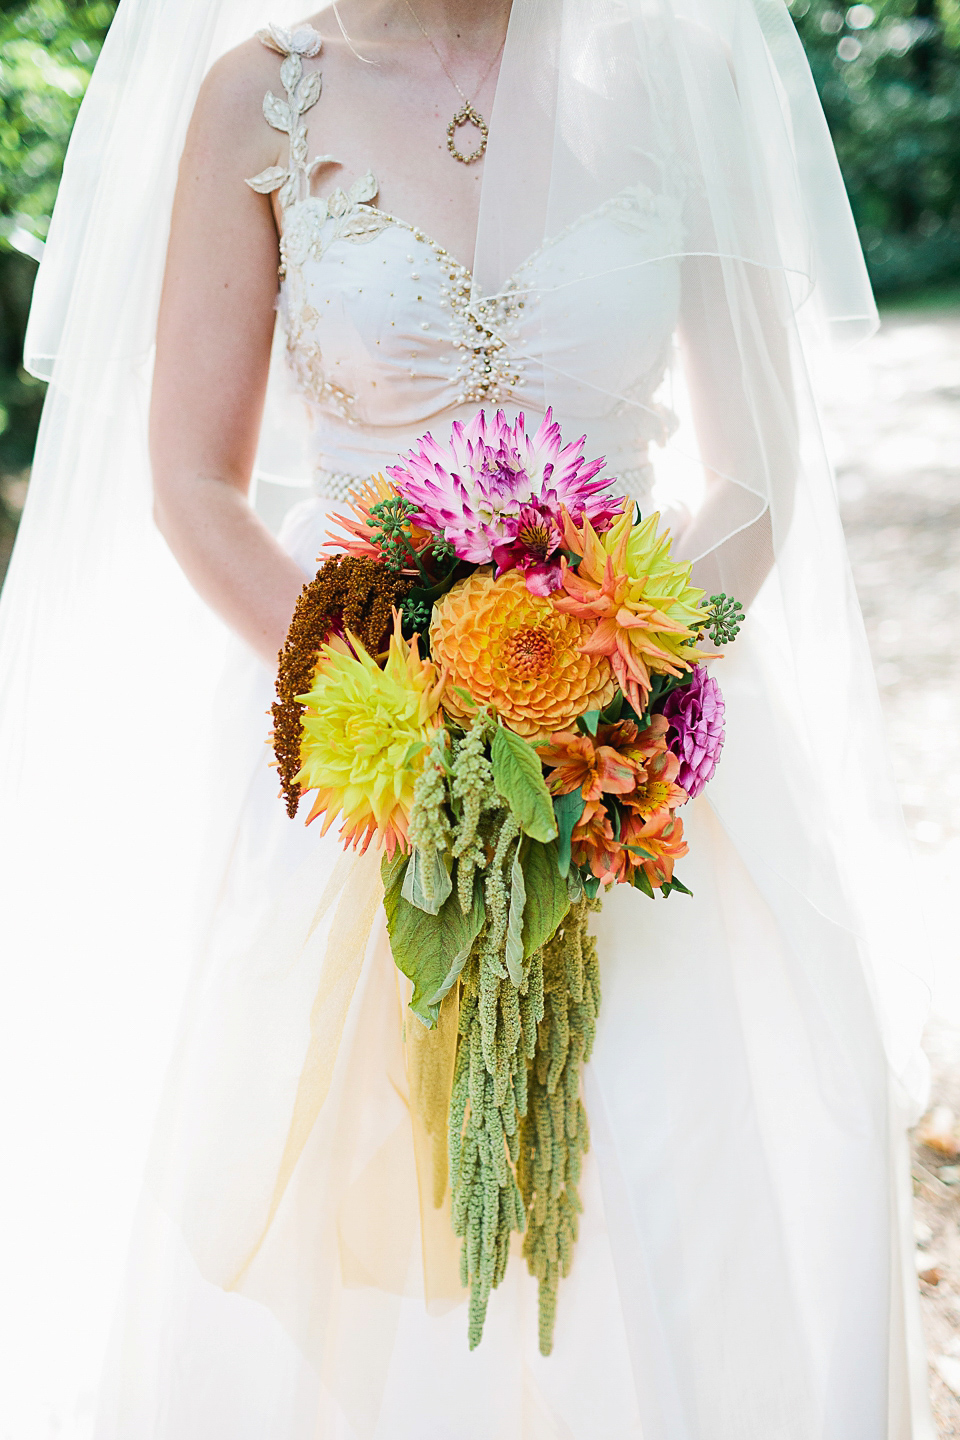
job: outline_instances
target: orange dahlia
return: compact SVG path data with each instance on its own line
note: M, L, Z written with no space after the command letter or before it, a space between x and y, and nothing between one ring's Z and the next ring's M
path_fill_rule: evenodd
M508 727L527 738L540 739L571 724L579 714L608 705L617 687L608 657L584 652L595 623L560 613L549 601L529 593L522 572L511 570L495 581L490 567L482 567L455 585L435 606L430 631L432 657L448 676L443 706L454 719L465 719L471 712L469 704L457 696L453 686L467 690L479 706L493 706Z

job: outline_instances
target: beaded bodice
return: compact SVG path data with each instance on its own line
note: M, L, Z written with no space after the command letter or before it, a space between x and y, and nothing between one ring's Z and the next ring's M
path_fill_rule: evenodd
M679 220L675 205L641 185L622 192L538 248L493 296L478 295L471 272L421 229L377 207L378 181L372 172L322 198L312 193L313 179L337 161L331 156L308 157L305 114L320 98L320 70L303 64L320 54L321 37L308 26L291 32L272 25L259 38L284 58L279 71L284 97L268 92L263 106L267 123L289 136L288 160L247 181L256 191L277 192L282 220L280 310L291 367L312 413L318 490L342 499L352 483L388 463L430 427L443 427L486 406L538 415L551 403L563 425L587 432L590 452L603 453L628 490L641 495L648 485L647 444L663 437L671 418L652 399L665 371L677 315L680 278L675 260L657 258L677 251ZM651 263L635 263L646 248Z

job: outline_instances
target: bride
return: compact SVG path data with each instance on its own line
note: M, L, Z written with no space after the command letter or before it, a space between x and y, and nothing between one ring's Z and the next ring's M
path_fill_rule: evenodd
M11 1053L58 1079L50 1164L100 1105L130 1153L97 1193L122 1233L159 1065L144 1020L186 999L152 1141L97 1415L99 1440L375 1437L379 1440L923 1440L930 1435L913 1279L902 1127L923 1086L914 1063L923 990L897 894L908 889L869 666L806 369L817 338L866 333L875 316L841 182L799 44L780 0L351 0L302 21L285 0L123 0L76 129L30 323L28 363L51 380L31 497L4 603L6 823L13 932L27 969ZM277 651L337 511L371 473L482 408L537 425L548 407L644 511L660 506L702 587L735 593L749 608L739 642L721 661L728 741L716 780L685 812L690 898L651 901L619 886L596 917L604 996L596 1047L584 1079L591 1129L576 1259L561 1289L552 1355L537 1352L536 1287L516 1253L471 1353L448 1215L422 1203L404 1048L404 1005L385 933L378 864L287 818L266 744ZM235 637L227 642L176 576L150 522L154 521L191 585ZM65 701L71 765L68 804L63 788ZM125 991L132 963L155 990Z

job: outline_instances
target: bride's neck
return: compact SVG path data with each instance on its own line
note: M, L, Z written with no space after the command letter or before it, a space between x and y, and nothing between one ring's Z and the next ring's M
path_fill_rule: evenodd
M417 19L434 41L442 46L453 46L465 42L470 46L483 48L486 43L498 44L505 32L513 0L409 0L413 16L406 0L361 0L357 3L345 3L341 0L339 8L347 29L352 30L354 20L371 33L388 31L395 35L409 31L418 34Z
M505 30L511 7L510 0L411 0L414 9L421 22L431 33L450 40L465 35L478 36L488 32L501 36ZM405 0L399 0L400 8L406 10Z

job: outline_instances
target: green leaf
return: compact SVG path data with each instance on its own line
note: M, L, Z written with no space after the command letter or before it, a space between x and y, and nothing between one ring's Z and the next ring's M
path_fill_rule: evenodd
M522 924L526 900L526 889L524 872L521 860L521 851L524 843L522 838L515 851L511 873L511 890L509 906L508 924L505 948L505 960L511 982L518 988L523 978L524 945Z
M475 709L480 709L475 699L469 691L459 686L453 686L452 688L455 694L459 696L462 701Z
M685 671L680 677L657 673L652 676L650 693L648 701L648 711L657 708L661 703L672 691L689 686L693 678L693 670Z
M617 690L612 701L603 709L600 715L601 723L616 723L621 717L625 702L625 698L621 690Z
M584 888L582 878L578 867L572 867L569 872L567 879L568 895L571 906L578 903L583 898Z
M594 737L596 736L601 716L601 710L590 710L580 715L577 720L577 724L581 731Z
M435 1028L441 1002L457 979L483 926L485 916L480 883L475 881L473 903L467 915L462 914L456 894L450 894L435 917L427 914L402 897L398 871L383 899L394 962L415 986L409 1007L427 1028Z
M494 734L491 746L491 759L494 783L498 792L507 803L525 833L534 839L543 842L551 841L558 833L551 797L543 777L541 761L533 748L518 735L499 725Z
M605 807L610 817L615 841L619 843L621 838L622 828L622 812L614 797L608 795L605 800Z
M428 586L417 586L411 589L409 598L432 607L433 603L452 588L455 581L455 574L458 567L455 563L448 572L432 585Z
M425 748L425 742L420 741L416 742L412 742L408 748L404 757L403 764L404 767L408 766L413 759Z
M397 850L391 860L385 853L381 861L381 875L385 892L389 893L395 886L399 887L403 881L405 871L409 862L409 855Z
M582 815L586 804L580 787L567 794L552 797L558 835L558 868L561 876L567 876L571 862L571 841L572 831Z
M689 889L675 876L663 888L665 893L671 893L676 891L692 897L693 892Z
M584 891L588 898L592 900L596 897L600 887L600 879L591 873L582 876Z
M650 881L644 870L638 867L633 870L632 875L632 881L633 885L647 895L651 900L655 898L654 891Z
M524 843L522 859L526 896L523 918L523 956L528 958L554 935L571 906L567 881L559 872L556 842L545 844L535 841Z
M414 849L405 873L401 893L404 899L427 914L436 915L452 890L452 880L445 865L442 852L434 849L427 856L419 849ZM427 881L431 882L429 899L428 895Z

